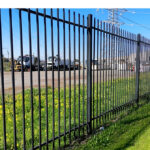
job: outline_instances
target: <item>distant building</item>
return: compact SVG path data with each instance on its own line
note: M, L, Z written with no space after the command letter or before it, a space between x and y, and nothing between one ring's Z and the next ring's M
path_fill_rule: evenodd
M96 70L100 68L99 67L98 60L92 60L92 70Z
M106 59L107 58L100 58L97 60L92 60L92 69L97 70L97 69L100 70L107 70L111 69L118 70L130 70L135 71L136 69L136 52L134 53L132 53L128 56L112 57L114 58L110 57ZM140 65L141 71L150 71L150 51L142 51L140 54ZM87 65L87 60L86 63Z
M150 51L144 51L140 52L140 72L143 72L150 71ZM136 69L136 53L132 53L129 57L129 63L130 63L135 66L135 71Z
M150 64L150 51L143 51L141 52L140 53L140 64ZM133 54L130 54L129 58L129 62L135 64L136 64L136 53L131 53Z

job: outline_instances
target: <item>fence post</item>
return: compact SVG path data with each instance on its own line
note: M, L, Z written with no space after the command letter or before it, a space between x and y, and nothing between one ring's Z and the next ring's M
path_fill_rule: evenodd
M140 46L141 36L139 33L137 36L137 44L136 59L136 89L135 93L136 101L137 107L139 103L139 81L140 67Z
M92 15L90 14L88 15L87 26L88 26L87 33L87 132L90 134L92 131L92 66L91 68L92 64Z

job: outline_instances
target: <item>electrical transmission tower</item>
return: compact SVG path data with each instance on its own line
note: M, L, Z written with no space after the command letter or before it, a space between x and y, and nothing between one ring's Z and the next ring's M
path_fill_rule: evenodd
M128 10L124 9L112 8L114 9L107 9L108 11L108 19L105 21L103 22L110 23L119 27L121 27L119 26L124 24L124 22L122 22L119 20L119 16L120 16L125 12Z
M127 11L126 9L110 8L112 9L106 9L108 12L108 19L103 22L108 23L118 27L118 28L125 23L120 21L120 17L123 13ZM116 62L115 64L116 59L118 59L116 55L117 55L115 50L115 46L116 42L119 42L114 40L116 39L113 37L112 40L112 55L111 58L112 56L111 60L112 58L115 66ZM119 51L120 55L122 52L120 49ZM113 29L115 28L112 28L112 32L114 32ZM118 63L118 60L117 61Z

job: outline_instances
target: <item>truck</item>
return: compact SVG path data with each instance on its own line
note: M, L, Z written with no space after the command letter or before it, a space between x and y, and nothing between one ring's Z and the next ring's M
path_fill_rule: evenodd
M22 62L23 60L23 70L25 71L29 71L30 69L30 62L31 64L30 59L30 55L24 55L23 58ZM14 60L14 71L21 71L21 56L20 56L16 59L18 60ZM34 71L38 70L38 58L33 55L32 56L32 70ZM42 70L41 66L40 69L41 70Z

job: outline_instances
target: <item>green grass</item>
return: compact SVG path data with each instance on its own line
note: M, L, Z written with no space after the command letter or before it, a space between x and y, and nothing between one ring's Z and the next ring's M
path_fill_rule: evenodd
M146 72L142 73L141 71L140 75L140 79L139 86L140 90L139 91L140 95L144 95L142 94L146 93L150 91L150 72Z
M64 90L62 87L60 90L60 102L58 96L58 90L56 87L54 90L54 104L52 98L53 100L52 88L48 87L48 122L49 122L48 126L49 130L48 131L49 135L48 137L50 140L53 136L53 134L58 137L59 133L59 104L60 106L60 133L63 134L64 132L64 114L66 114L65 118L66 120L66 131L69 131L69 117L71 113L71 129L79 125L79 117L80 119L80 124L87 121L86 119L87 109L87 97L86 99L87 92L86 85L83 91L83 87L82 84L79 90L78 84L75 89L72 86L71 91L71 98L69 101L69 87L66 88L66 105L64 105L65 101L64 100ZM135 76L131 77L133 78L127 79L118 79L111 81L104 82L96 84L92 87L92 93L94 93L92 103L92 107L94 111L92 115L93 117L99 114L130 101L130 100L135 98ZM7 149L14 149L13 140L14 136L13 131L13 99L11 95L5 95L6 119L6 123ZM23 123L22 94L20 93L15 96L16 104L16 118L17 140L17 148L22 150L23 144ZM26 149L30 149L31 147L32 136L31 135L32 128L31 127L31 102L30 89L25 90L25 123L26 145ZM33 89L33 93L34 123L34 146L39 145L39 94L38 89ZM42 143L46 141L46 95L45 90L43 87L41 90L41 125ZM145 93L150 87L146 80L143 80L145 74L141 75L142 87L140 86L141 93ZM3 135L3 128L2 107L2 102L0 98L0 135ZM0 149L3 149L3 136L0 136ZM61 141L61 146L65 145L64 144L64 139L62 136ZM74 140L74 134L72 131L71 136L72 140ZM55 145L56 149L58 146L58 140L56 140ZM69 144L68 134L66 140L67 138L66 144ZM75 99L74 98L74 89L76 92ZM53 116L54 114L55 120L53 124ZM78 136L78 130L74 133ZM51 149L52 144L49 144L49 148ZM95 123L93 128L95 128L96 120L93 122ZM54 134L53 131L53 125L54 123ZM98 90L96 89L98 84ZM78 94L80 89L80 95ZM84 98L82 97L84 92ZM55 108L53 113L53 107ZM80 96L80 101L78 100ZM73 119L75 115L75 120ZM86 127L84 129L86 132ZM81 131L81 136L83 133Z
M87 149L94 150L126 150L124 149L131 150L149 150L150 142L149 143L150 137L150 110L150 101L148 104L144 102L146 98L145 98L140 101L144 103L144 105L138 109L134 108L130 109L130 110L126 116L121 116L122 119L119 120L115 123L109 122L110 126L104 129L106 130L99 132L95 135L93 135L86 141L82 144L78 145L78 143L74 148L74 149L87 150ZM150 100L150 96L149 95L149 100Z
M135 142L134 145L131 146L126 149L129 150L149 150L150 148L150 126L148 126L148 127L140 137L140 134L138 138Z

